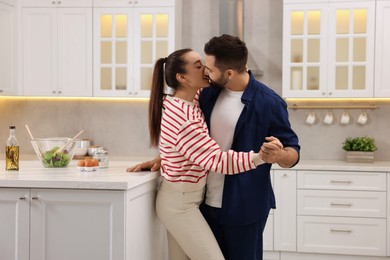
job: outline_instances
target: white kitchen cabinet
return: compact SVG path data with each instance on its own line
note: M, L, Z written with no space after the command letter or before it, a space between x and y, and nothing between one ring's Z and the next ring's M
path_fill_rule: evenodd
M296 216L297 218L296 209L296 171L292 170L276 170L274 173L274 189L276 200L276 210L274 210L274 250L279 251L296 251L296 231L297 233L296 224Z
M0 55L0 95L13 95L17 94L16 77L16 62L15 62L17 58L15 45L16 41L16 10L13 1L0 0Z
M136 259L163 259L163 254L155 240L162 239L160 226L156 220L154 212L155 182L150 182L128 191L112 190L45 189L12 189L0 188L0 209L2 213L0 217L0 226L2 231L0 235L0 253L2 260L16 259L21 260L32 260L53 259L60 260L111 259L115 260Z
M30 194L30 190L28 189L0 188L0 231L0 255L2 260L29 260L29 238Z
M390 97L390 74L387 69L390 68L390 26L389 28L390 20L390 0L381 0L376 2L376 27L375 50L375 97Z
M308 253L327 253L351 255L386 256L386 173L382 172L324 171L298 171L298 194L297 207L298 211L297 224L297 251Z
M75 1L69 0L55 1L33 0L24 0L22 9L23 47L23 95L32 96L92 96L92 1Z
M284 1L283 41L283 97L373 97L374 81L374 50L375 20L375 0L359 1L332 1L305 1L305 5L300 1Z
M135 5L135 1L126 5L121 1L109 3L116 8L100 7L94 7L94 96L131 97L149 97L152 78L152 73L155 61L159 58L168 56L174 49L174 24L175 26L174 6L164 6L144 7L140 3L153 1L141 1ZM98 1L95 5L108 6L107 1Z

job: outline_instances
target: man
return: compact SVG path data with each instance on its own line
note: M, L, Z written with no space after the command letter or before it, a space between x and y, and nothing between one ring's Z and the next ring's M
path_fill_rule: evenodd
M261 147L261 157L267 163L252 171L234 176L223 176L218 174L208 173L206 199L201 206L202 213L209 224L217 240L226 259L233 260L245 260L262 259L262 235L270 209L275 207L275 200L269 175L272 163L276 163L285 168L294 166L298 161L300 148L298 144L298 138L291 128L288 118L287 105L276 93L263 84L255 80L252 74L246 68L248 53L245 43L238 38L228 35L223 35L211 39L205 46L205 72L208 76L212 87L203 89L199 101L212 137L224 150L246 151L257 150ZM283 145L270 145L266 143L278 139Z
M205 46L205 73L209 78L212 87L203 89L199 98L200 105L205 117L211 136L223 150L248 151L257 151L261 148L261 158L267 163L243 174L225 176L210 172L207 178L207 189L204 202L201 206L201 211L211 228L226 259L231 260L262 260L263 242L262 235L270 209L275 207L275 201L270 178L271 164L276 163L285 168L294 166L299 161L299 149L298 138L291 128L288 118L287 105L276 93L260 82L256 81L246 66L248 55L246 44L238 38L228 35L223 35L219 37L213 37ZM145 167L158 171L159 161L155 159L130 168L129 171L137 171Z

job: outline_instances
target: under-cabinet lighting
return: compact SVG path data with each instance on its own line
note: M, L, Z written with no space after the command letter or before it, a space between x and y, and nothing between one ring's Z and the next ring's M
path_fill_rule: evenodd
M149 98L140 98L132 97L128 98L124 97L47 97L39 96L35 97L27 96L1 96L0 94L0 100L23 100L30 101L28 100L47 101L82 101L103 102L149 102Z

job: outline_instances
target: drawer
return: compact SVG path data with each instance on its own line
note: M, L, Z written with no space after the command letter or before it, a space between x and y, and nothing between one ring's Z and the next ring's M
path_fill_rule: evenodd
M386 192L356 191L319 190L298 190L297 207L298 215L308 215L331 216L359 217L386 218Z
M326 217L320 217L298 216L297 223L298 232L297 233L297 244L298 252L327 253L359 255L386 256L386 219L356 218Z
M358 172L336 171L298 171L297 176L297 185L299 189L321 189L344 190L356 190L379 191L386 191L386 173L382 172Z

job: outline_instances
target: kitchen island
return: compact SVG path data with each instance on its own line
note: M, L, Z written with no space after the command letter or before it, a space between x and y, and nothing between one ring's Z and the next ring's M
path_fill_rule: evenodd
M2 260L14 259L23 260L93 260L120 260L124 259L145 260L166 259L164 229L156 218L154 206L156 189L158 184L159 173L153 172L127 173L125 168L137 162L111 161L109 168L100 169L95 172L82 172L78 170L74 161L66 168L43 168L39 161L20 161L20 171L4 171L4 161L0 161L0 255Z

